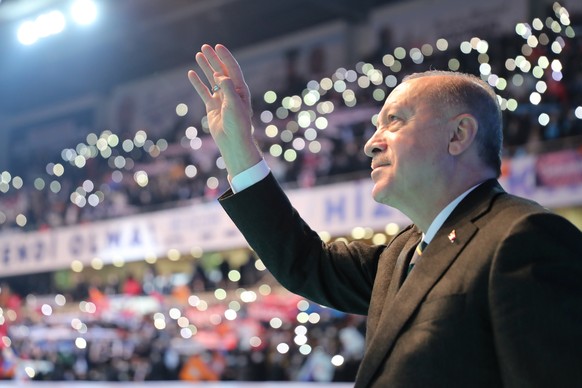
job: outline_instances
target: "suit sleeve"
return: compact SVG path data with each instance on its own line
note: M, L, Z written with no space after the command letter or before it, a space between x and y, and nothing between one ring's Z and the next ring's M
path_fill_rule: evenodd
M220 203L245 237L247 241L274 276L284 287L317 303L350 313L367 314L378 259L383 247L356 243L347 244L341 243L326 244L320 239L319 235L308 226L293 207L273 176L269 174L265 179L237 194L225 193L220 199Z
M497 251L491 270L489 299L495 344L505 387L565 387L582 384L582 233L566 220L552 213L529 215L516 222Z

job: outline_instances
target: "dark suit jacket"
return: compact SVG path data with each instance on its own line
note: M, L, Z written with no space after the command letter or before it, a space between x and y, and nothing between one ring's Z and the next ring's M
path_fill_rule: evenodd
M318 303L346 312L367 315L367 348L356 379L356 387L567 387L582 386L582 234L572 224L535 203L507 194L495 180L487 181L472 192L458 205L426 249L410 275L405 279L407 264L422 233L414 226L410 226L397 235L387 246L373 246L360 242L326 244L310 229L293 208L273 177L270 176L238 194L226 193L219 200L252 247L279 282L288 289Z

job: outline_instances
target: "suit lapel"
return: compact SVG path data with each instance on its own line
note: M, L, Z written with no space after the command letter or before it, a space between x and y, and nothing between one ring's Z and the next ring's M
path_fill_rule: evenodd
M405 278L409 261L416 246L420 241L420 231L416 230L404 245L398 257L384 301L384 305L379 319L374 328L374 333L372 338L367 338L367 349L362 360L358 371L356 387L366 387L390 348L386 342L378 343L378 339L383 339L385 332L387 323L390 324L392 315L391 311L397 294L400 287Z
M392 304L397 293L404 281L408 272L408 266L415 248L420 243L421 237L420 230L416 238L410 238L404 246L398 258L388 290L382 315L381 314L380 323L384 317L385 313L390 306Z
M359 373L360 379L371 379L377 369L384 361L391 350L403 327L421 303L427 294L440 279L462 250L465 245L475 233L477 229L473 224L469 223L456 230L456 238L453 244L448 238L448 232L439 232L435 238L427 247L424 252L421 260L417 263L400 288L395 284L403 278L404 267L395 271L392 283L389 289L384 309L381 316L374 336L369 343L370 345L361 363L362 367ZM406 259L399 258L398 262L407 263ZM414 240L412 250L418 241ZM369 380L365 383L357 386L366 386ZM412 254L410 250L402 253Z
M464 247L476 232L477 228L472 223L468 223L455 230L456 237L452 243L448 237L449 231L443 230L439 232L425 250L420 261L415 266L414 270L409 274L407 279L396 295L392 311L390 315L393 317L392 324L394 329L390 338L393 340L406 322L421 303L427 294L442 277L449 267L457 258Z
M405 266L408 262L406 258L419 241L414 237L406 244L398 259L397 265L387 295L385 305L373 337L369 342L369 346L361 364L356 386L361 387L369 385L377 370L390 352L403 327L410 318L432 288L442 277L450 266L457 258L465 246L475 234L478 229L472 221L487 211L495 194L504 192L495 181L485 183L465 198L444 224L424 252L421 259L403 283Z

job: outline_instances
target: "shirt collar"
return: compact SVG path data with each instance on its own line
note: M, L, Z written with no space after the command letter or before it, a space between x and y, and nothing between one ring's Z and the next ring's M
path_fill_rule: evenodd
M422 234L422 240L427 243L430 243L438 231L450 215L461 201L472 191L482 183L480 183L470 188L457 197L444 208L436 217L432 222L427 230L427 232Z

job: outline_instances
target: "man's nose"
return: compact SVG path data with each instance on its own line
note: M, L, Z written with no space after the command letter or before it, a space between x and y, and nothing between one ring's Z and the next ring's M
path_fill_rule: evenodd
M364 147L364 151L367 156L371 158L376 154L385 150L385 145L380 135L378 130L376 130L370 139L366 143Z

